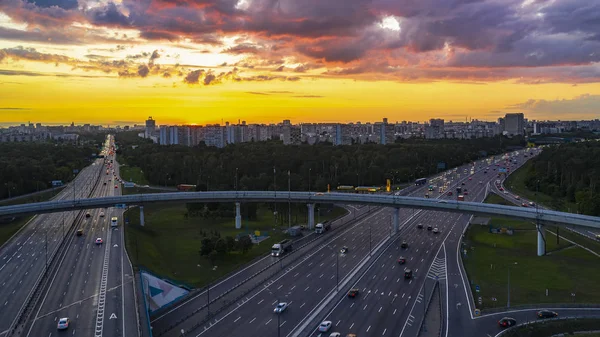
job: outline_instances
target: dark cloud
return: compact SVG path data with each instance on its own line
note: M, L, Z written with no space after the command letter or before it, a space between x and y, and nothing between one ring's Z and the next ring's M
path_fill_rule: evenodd
M526 101L508 106L505 109L526 111L529 116L543 116L545 117L559 115L564 115L565 111L568 111L570 116L577 118L588 119L597 118L600 107L600 95L583 94L569 99L543 100L530 99Z
M159 55L158 50L154 50L152 54L150 56L149 62L149 66L152 67L154 65L154 61L159 58L160 58L160 53Z
M76 61L68 57L63 55L42 53L38 52L35 48L28 48L19 46L14 48L7 48L0 50L0 62L5 58L19 59L32 61L36 61L48 63L72 63Z
M140 65L137 72L139 76L144 77L146 77L149 73L150 71L147 65Z
M130 21L129 18L122 13L113 2L109 2L105 7L101 7L92 9L89 13L90 21L93 24L97 25L118 26L125 27L129 26Z
M54 7L54 6L67 10L74 9L78 7L78 3L77 0L27 0L27 2L34 4L39 7L47 8L50 7Z
M247 54L254 54L258 53L261 49L258 45L247 43L243 43L245 44L239 44L235 46L222 50L221 53L234 54L232 55Z
M26 108L14 107L0 107L0 110L31 110L30 108Z
M315 95L297 95L292 97L301 98L322 98L325 96Z
M208 73L204 78L203 83L204 81L204 85L208 85L215 81L216 77L213 73Z
M258 92L250 91L251 92L246 92L246 93L254 95L269 95L269 93L262 92Z
M141 37L148 40L165 40L173 42L174 41L178 41L180 38L180 36L176 34L163 31L143 31L140 33L140 37Z
M190 84L198 84L199 82L200 77L204 72L205 71L201 69L199 70L195 70L188 73L184 79L184 82Z

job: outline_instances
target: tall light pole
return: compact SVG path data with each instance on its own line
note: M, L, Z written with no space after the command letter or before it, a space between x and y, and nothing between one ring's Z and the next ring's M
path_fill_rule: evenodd
M507 308L510 308L510 268L512 264L509 264L508 267L508 273L507 290ZM512 263L515 265L517 265L517 262Z
M335 252L336 256L336 291L340 292L339 291L339 253Z
M289 169L288 172L288 214L288 229L292 228L291 227L291 173Z
M238 190L238 169L236 166L235 182L235 189L237 193Z
M312 168L309 168L308 183L308 191L311 192L311 174Z
M369 222L369 253L371 257L372 252L372 248L371 233L371 222Z

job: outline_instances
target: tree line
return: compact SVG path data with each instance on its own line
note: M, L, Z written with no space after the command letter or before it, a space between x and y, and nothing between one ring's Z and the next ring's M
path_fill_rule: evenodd
M589 215L600 216L600 142L596 141L564 144L545 148L533 161L526 173L525 183L528 189L532 191L538 190L556 199L557 206L561 199L577 204L577 212Z
M203 239L201 241L201 247L198 255L208 257L213 266L217 257L223 256L229 253L238 251L244 254L248 252L253 247L253 243L248 235L242 236L237 240L230 236L222 237L218 231L213 231L210 233L202 232Z
M394 144L384 145L373 144L338 146L326 144L290 146L274 141L233 144L222 148L200 146L190 147L175 145L161 146L136 137L130 132L120 132L116 136L120 161L141 168L149 182L154 185L173 186L179 184L192 184L202 186L201 190L297 190L326 191L328 183L332 189L339 185L384 186L386 178L392 180L394 184L411 182L415 179L433 174L438 171L438 163L443 163L449 168L489 155L498 154L525 145L524 139L501 137L459 140L455 139L431 140L415 139L401 140Z
M51 187L51 180L71 181L74 177L73 169L81 169L90 164L91 155L99 151L94 145L78 146L67 144L26 142L28 143L0 143L0 198L6 198L34 192Z

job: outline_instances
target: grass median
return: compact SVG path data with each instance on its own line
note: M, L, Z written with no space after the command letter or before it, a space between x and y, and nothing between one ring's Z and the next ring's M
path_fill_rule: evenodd
M143 171L138 167L131 167L124 164L119 167L119 174L122 180L128 182L133 182L139 185L147 185L149 184L147 180L144 175Z
M242 219L242 229L235 229L234 219L220 219L190 218L185 216L186 210L185 205L162 204L164 205L149 205L144 208L145 218L145 227L140 227L139 222L139 212L138 208L127 211L126 216L129 220L129 224L126 228L126 242L129 255L134 265L145 269L162 277L170 279L192 287L201 287L241 267L256 257L264 255L269 252L273 244L283 239L284 235L279 228L274 228L273 214L267 208L259 208L257 212L258 218L255 222ZM221 237L230 236L234 237L241 233L260 231L262 235L268 232L269 238L255 245L247 253L231 252L217 258L214 268L208 258L199 254L203 237L202 232L218 231ZM335 207L326 214L320 216L322 221L335 218L346 213L345 209Z
M510 268L510 305L517 305L551 303L600 303L600 292L596 280L600 279L600 271L595 267L600 259L587 251L564 240L557 241L553 235L546 234L546 256L537 257L537 232L533 223L522 221L512 220L501 218L491 218L488 226L471 225L467 232L461 253L475 299L482 296L482 304L477 308L505 307L507 303L508 283ZM514 228L514 235L490 233L490 228ZM486 202L500 201L496 196L487 198ZM480 293L475 290L475 285L480 286ZM466 256L463 249L467 250Z
M558 320L543 320L524 326L517 327L503 334L504 337L540 337L557 336L561 335L568 336L573 335L577 332L588 331L597 331L600 326L600 319L594 318L582 318L578 319ZM594 333L590 334L579 334L577 335L588 337L600 337L600 333Z

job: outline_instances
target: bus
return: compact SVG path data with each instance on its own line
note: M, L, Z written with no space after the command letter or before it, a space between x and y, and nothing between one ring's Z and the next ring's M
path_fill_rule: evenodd
M111 218L111 227L117 227L118 225L118 218L115 216Z
M341 185L336 187L336 190L340 192L355 192L355 190L354 186L345 185Z
M381 189L381 187L373 186L358 186L360 187L356 187L355 190L358 193L375 193L380 191Z
M427 181L427 179L425 178L420 178L415 180L415 185L424 185Z

